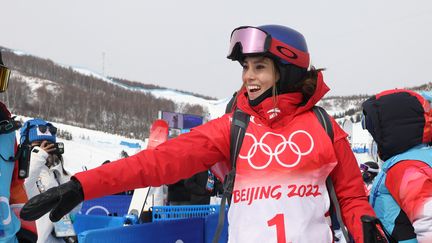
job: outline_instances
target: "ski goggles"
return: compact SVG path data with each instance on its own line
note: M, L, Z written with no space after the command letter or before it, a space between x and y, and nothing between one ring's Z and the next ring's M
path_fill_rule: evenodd
M245 26L234 29L231 35L229 50L227 58L234 60L239 60L242 55L256 55L270 53L291 64L304 68L309 68L309 54L293 47L273 37L266 32L258 28L249 26ZM240 46L240 49L237 47Z
M360 164L360 168L363 172L364 171L375 173L379 173L379 169L369 167L368 165L364 164Z
M10 74L10 69L7 68L7 67L0 64L0 92L5 92L7 90Z
M47 130L48 131L52 134L50 135L56 135L57 131L57 128L51 125L38 125L36 126L40 133L45 134L46 134Z

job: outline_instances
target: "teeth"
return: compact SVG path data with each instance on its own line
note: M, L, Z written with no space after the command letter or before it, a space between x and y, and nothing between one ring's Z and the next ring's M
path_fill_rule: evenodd
M249 85L248 88L250 92L255 92L260 90L261 89L260 86L256 85Z

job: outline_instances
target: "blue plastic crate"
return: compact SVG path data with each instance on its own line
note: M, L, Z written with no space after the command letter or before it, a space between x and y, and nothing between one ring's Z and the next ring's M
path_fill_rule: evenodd
M152 219L154 223L154 221L169 220L183 219L192 218L204 218L210 214L214 214L219 212L220 205L185 205L183 206L156 206L151 208L152 212Z
M191 219L179 220L161 221L143 224L132 225L125 227L117 227L88 230L78 234L78 242L83 243L104 243L109 242L132 243L148 243L183 242L187 243L191 242L196 243L204 243L205 219L199 218L193 218Z
M74 220L74 228L76 233L78 234L85 231L89 230L98 229L118 227L122 227L125 222L125 217L104 216L98 215L88 215L76 214Z
M128 209L132 199L132 195L110 195L103 197L84 201L80 210L80 214L98 215L102 215L107 216L105 215L113 214L118 216L122 216L128 214Z

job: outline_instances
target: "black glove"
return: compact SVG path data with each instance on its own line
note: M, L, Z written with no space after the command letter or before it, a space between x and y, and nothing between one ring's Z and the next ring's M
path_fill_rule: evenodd
M390 243L395 241L391 241L392 237L385 231L385 229L379 219L373 216L366 215L362 215L361 218L363 229L364 243L385 243L389 242L386 238L390 239Z
M83 191L81 185L78 180L73 178L68 182L63 184L57 187L52 188L43 193L39 194L32 198L25 204L20 213L20 217L25 220L30 221L38 219L50 211L49 219L54 222L59 221L62 217L68 213L80 203L84 200L84 196Z

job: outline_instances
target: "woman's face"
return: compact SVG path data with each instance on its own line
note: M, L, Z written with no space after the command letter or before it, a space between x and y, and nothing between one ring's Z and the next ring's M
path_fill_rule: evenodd
M272 87L279 78L279 74L276 70L274 63L270 58L264 57L246 57L242 64L243 68L242 77L243 83L247 90L248 96L250 100L254 100L262 94L267 90Z

